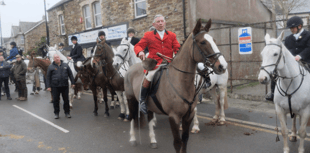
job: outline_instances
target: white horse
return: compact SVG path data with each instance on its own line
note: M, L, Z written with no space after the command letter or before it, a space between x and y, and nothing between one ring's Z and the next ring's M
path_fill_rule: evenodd
M48 47L48 50L49 58L52 64L53 60L53 57L56 53L64 63L67 63L70 68L72 72L73 78L75 78L77 74L77 72L74 67L74 63L73 59L69 60L68 60L66 56L65 56L59 51L57 49L56 45L53 47ZM69 79L69 104L71 109L73 106L74 93L74 89L71 88L71 82ZM78 99L80 99L81 93L79 90L78 95ZM82 62L78 61L80 62L77 62L77 65L82 65Z
M266 84L270 81L273 74L278 74L278 78L274 95L274 101L276 113L280 121L281 125L281 130L284 141L284 153L289 153L289 148L287 139L288 137L288 129L286 125L287 113L298 115L301 117L300 128L298 131L298 134L300 138L300 143L298 149L299 153L304 153L304 140L306 136L306 127L308 120L310 116L310 100L308 96L310 89L310 76L305 68L301 66L298 62L296 62L294 57L288 50L281 41L283 37L283 31L278 38L270 38L269 34L266 34L265 39L267 45L266 45L261 53L262 59L262 64L258 79L262 84ZM295 127L295 132L293 128L293 134L297 132ZM289 102L289 101L291 101L291 108Z
M225 115L224 110L228 108L227 97L227 88L228 74L228 70L226 70L226 72L220 75L213 73L210 74L211 86L207 88L202 88L199 93L200 94L206 94L209 92L211 96L212 101L213 100L216 107L212 122L218 122L222 125L225 124ZM197 115L197 105L195 109L194 124L191 132L193 133L197 133L200 131L198 118ZM196 80L195 82L200 82L198 81L204 80L200 75L196 75ZM201 70L205 69L202 63L199 63L197 67ZM212 71L211 67L210 69L209 67L209 71ZM217 91L218 88L218 93Z

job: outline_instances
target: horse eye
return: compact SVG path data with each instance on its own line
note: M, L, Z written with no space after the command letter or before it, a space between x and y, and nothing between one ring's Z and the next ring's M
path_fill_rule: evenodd
M275 53L274 56L278 56L278 53Z
M126 51L126 49L122 50L125 51Z
M204 41L203 42L199 43L203 45L207 43Z

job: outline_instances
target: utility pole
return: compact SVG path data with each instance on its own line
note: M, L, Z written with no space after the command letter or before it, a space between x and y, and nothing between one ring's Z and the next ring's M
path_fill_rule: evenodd
M49 46L50 45L49 40L49 31L47 21L46 8L46 0L44 0L44 6L45 16L46 30L46 34L47 32L46 36L47 34L46 41L47 45Z

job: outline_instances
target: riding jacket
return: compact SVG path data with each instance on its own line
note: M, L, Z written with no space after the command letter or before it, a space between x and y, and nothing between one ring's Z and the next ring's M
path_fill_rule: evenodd
M82 48L77 42L74 47L71 51L69 56L73 59L75 63L78 61L84 61L85 59L84 55L83 54Z
M141 40L135 45L134 50L136 55L138 56L139 52L143 51L148 46L149 54L147 58L151 58L156 60L158 62L157 65L159 65L162 63L163 59L155 54L158 52L168 57L173 58L173 53L177 53L180 47L180 45L178 41L177 42L176 34L170 31L165 31L163 39L161 39L156 29L155 31L150 31L146 32Z
M310 32L305 30L300 34L300 35L296 41L296 37L295 39L294 34L289 35L285 40L285 45L289 51L293 54L293 56L299 55L304 62L310 63Z
M60 66L58 66L54 61L51 65L50 64L47 71L46 88L53 87L64 87L68 86L68 78L69 76L72 85L75 84L75 83L72 72L70 68L67 63L63 63L63 61L62 60Z

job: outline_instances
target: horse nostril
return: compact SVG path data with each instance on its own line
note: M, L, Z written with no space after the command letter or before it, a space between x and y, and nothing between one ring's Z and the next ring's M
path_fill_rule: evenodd
M219 70L223 70L224 69L222 65L219 65Z

